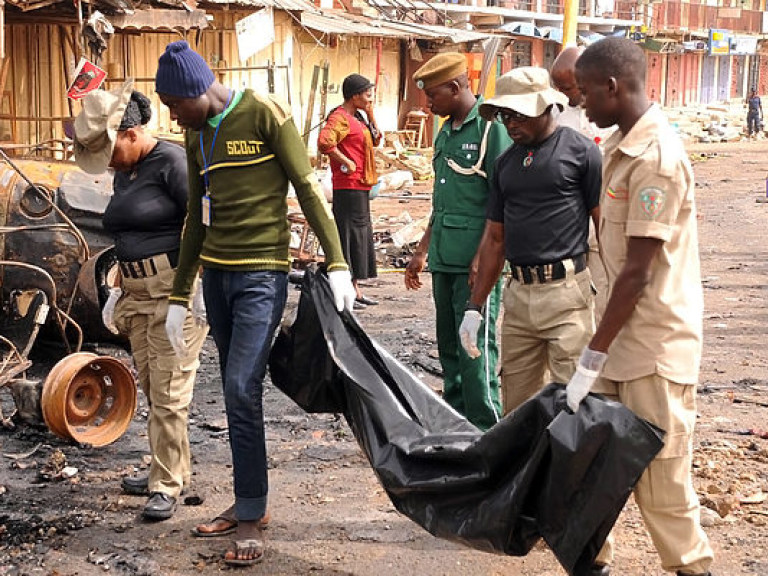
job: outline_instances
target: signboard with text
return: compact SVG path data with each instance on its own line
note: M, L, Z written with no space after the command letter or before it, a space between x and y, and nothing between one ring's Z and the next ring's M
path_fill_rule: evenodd
M710 29L709 34L709 54L718 56L730 54L730 40L731 36L728 30L720 29Z
M754 54L757 52L757 37L741 36L734 36L732 43L731 54L743 55Z

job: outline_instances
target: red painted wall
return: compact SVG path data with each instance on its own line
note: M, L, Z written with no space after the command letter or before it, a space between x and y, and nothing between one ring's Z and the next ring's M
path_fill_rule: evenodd
M646 86L646 91L649 98L655 102L661 103L663 76L663 55L655 52L646 52L647 63Z
M665 97L665 106L672 107L677 107L682 105L682 54L668 54L667 59L666 84Z
M758 94L763 95L768 94L768 56L762 56L762 54L760 58L759 73L758 90Z
M682 100L681 105L685 105L698 102L699 75L699 66L701 58L701 54L688 52L682 55L682 72L681 76L682 82L681 92Z

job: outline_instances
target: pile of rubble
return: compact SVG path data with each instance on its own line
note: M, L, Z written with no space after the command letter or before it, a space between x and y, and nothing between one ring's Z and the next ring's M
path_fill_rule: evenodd
M411 171L415 180L430 180L434 175L432 167L432 148L418 148L408 147L403 144L401 133L396 132L385 134L384 141L384 146L375 149L378 173L383 174L397 170Z
M703 143L736 142L748 140L746 120L747 112L746 103L714 103L705 105L697 105L693 104L684 108L665 109L666 114L672 126L677 130L684 142ZM764 139L766 134L762 131L757 135L757 139Z

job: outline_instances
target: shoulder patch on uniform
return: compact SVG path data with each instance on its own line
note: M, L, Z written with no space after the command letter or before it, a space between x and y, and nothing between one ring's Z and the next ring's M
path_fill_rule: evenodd
M260 103L268 107L275 117L279 125L281 125L286 121L291 118L291 113L290 106L283 100L274 95L269 95L265 96L254 93L255 99Z
M638 196L643 213L649 218L655 220L664 209L666 193L659 188L653 187L648 187L641 190Z

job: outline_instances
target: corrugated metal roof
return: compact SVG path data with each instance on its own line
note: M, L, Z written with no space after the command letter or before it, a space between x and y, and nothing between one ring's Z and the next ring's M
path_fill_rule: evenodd
M487 32L480 32L447 27L443 26L401 22L387 22L388 26L406 31L412 31L414 37L420 37L417 35L424 32L424 38L441 38L456 43L475 41L482 41L494 35Z
M270 7L281 10L292 11L317 11L316 6L307 0L201 0L199 4L232 5L237 6L260 7Z
M482 40L488 38L489 34L440 26L397 21L375 19L360 15L355 15L340 11L325 10L312 12L306 11L301 14L301 22L304 26L322 32L355 36L376 36L406 39L412 38L436 40L445 40L455 43Z
M402 38L410 37L403 33L384 27L384 22L378 24L361 20L357 16L354 20L350 17L341 17L329 14L325 12L321 13L317 12L302 12L301 17L301 23L302 25L315 30L332 34L350 35L357 36L378 36Z
M117 29L156 30L178 30L203 29L208 27L208 21L204 10L193 10L189 12L181 10L163 9L152 9L150 10L137 10L130 14L120 14L108 17L109 22Z

